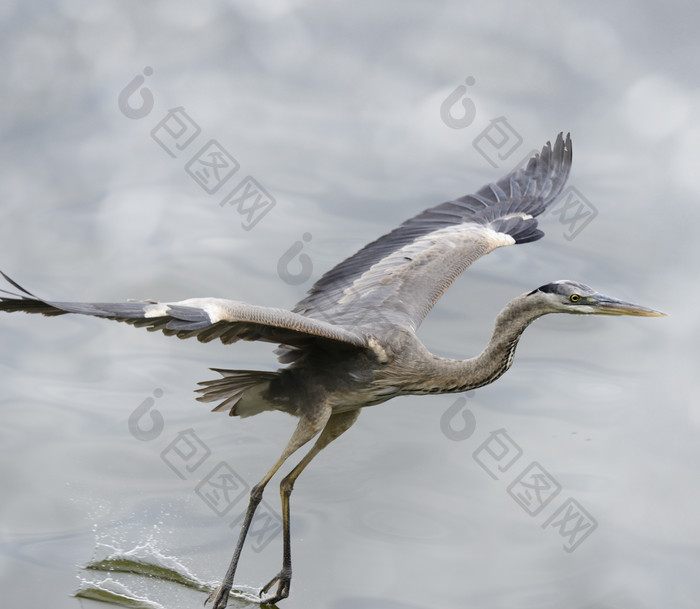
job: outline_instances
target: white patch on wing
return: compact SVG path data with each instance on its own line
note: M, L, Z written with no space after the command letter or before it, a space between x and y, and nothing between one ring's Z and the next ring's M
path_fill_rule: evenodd
M180 306L191 307L205 311L210 319L211 323L215 323L224 320L230 320L230 308L232 304L239 304L235 301L222 301L216 298L194 298L174 303ZM219 301L227 303L229 305L228 309L220 304Z
M375 337L371 336L367 338L367 344L370 349L375 353L378 362L383 364L388 362L388 357L386 351Z
M158 304L148 305L144 307L144 317L148 318L152 318L168 316L168 310L167 312L168 305L164 303L160 303Z
M491 234L487 237L492 244L493 242L493 249L504 246L512 245L516 243L514 238L510 235L506 233L501 233L489 228L484 230L487 231ZM531 217L524 214L522 216L526 218L526 219Z
M216 302L217 298L189 298L173 304L176 304L182 307L191 307L194 309L200 309L206 313L213 324L223 319L227 319L226 312L224 308Z
M520 212L518 213L510 214L506 214L498 217L500 218L498 219L505 220L512 218L517 217L521 218L525 220L528 220L533 218L534 217L529 214Z
M175 306L190 307L196 309L202 310L207 313L212 323L229 319L226 308L215 302L219 299L211 298L194 298L181 301L169 303L160 303L144 306L144 316L147 318L153 318L166 316L170 315L170 306Z

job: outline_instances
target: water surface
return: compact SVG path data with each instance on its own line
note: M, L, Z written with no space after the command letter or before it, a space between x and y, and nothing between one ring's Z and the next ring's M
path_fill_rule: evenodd
M457 396L404 398L364 412L355 427L322 454L299 480L292 499L294 578L286 607L367 608L691 608L698 604L700 409L697 404L697 287L700 124L697 114L697 10L687 3L557 3L389 2L371 8L300 0L250 8L247 3L120 2L8 3L2 10L1 152L0 268L40 295L59 300L177 299L210 295L290 308L326 269L415 213L496 179L561 130L571 131L575 149L571 186L598 215L583 226L562 215L543 218L544 240L498 251L479 261L446 295L419 330L424 343L441 356L468 357L482 350L496 313L512 296L565 277L672 314L666 319L544 318L525 333L511 372L457 404ZM5 606L36 605L36 589L53 608L98 607L94 600L73 596L86 583L112 581L152 606L198 607L207 595L164 578L87 569L104 545L126 553L143 546L152 557L166 557L199 582L216 582L228 563L246 492L277 458L295 423L280 412L241 421L212 413L193 399L197 381L213 378L209 367L275 369L271 346L246 344L227 347L179 341L99 319L0 317L0 481L0 596ZM181 107L200 130L189 153L215 139L241 166L218 192L209 193L186 170L189 154L171 154L154 140L163 119ZM245 549L236 582L251 589L268 581L281 567L276 483L266 494L266 520ZM223 198L249 175L277 202L256 224ZM535 515L517 481L532 466L558 484L559 492ZM234 471L240 496L227 512L200 484L218 466ZM152 95L152 109L141 118L129 118L118 95L139 76ZM471 103L450 112L473 111L472 124L451 129L440 116L443 102L460 86ZM496 471L487 459L494 437L520 454L509 469ZM163 421L148 437L148 418L133 427L133 413L149 399ZM483 134L501 117L500 127L518 147L495 151ZM174 458L187 440L207 458L191 470ZM562 519L576 508L592 532L568 537ZM278 264L294 245L309 258Z

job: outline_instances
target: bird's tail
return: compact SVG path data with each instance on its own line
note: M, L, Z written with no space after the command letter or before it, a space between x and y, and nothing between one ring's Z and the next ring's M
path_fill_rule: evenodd
M279 372L272 372L249 370L229 370L212 368L212 370L221 374L222 378L197 383L203 387L195 391L202 394L197 400L203 402L222 401L211 411L224 411L230 408L229 415L234 416L248 417L267 410L275 410L274 405L266 399L264 394L273 380L278 377Z

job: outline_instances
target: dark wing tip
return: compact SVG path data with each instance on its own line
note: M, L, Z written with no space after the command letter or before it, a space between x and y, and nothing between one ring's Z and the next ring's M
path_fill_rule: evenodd
M21 286L13 280L6 274L1 270L0 273L6 281L26 295L34 299L36 297ZM4 290L0 290L6 293L11 293Z
M534 217L544 212L547 208L561 192L569 176L572 164L573 151L570 132L565 137L561 131L557 136L553 147L549 140L543 147L541 152L532 156L524 169L517 170L508 176L520 186L524 194L525 202L529 199L527 185L531 185L531 193L538 201L539 205L532 206L526 213Z
M461 204L473 207L475 200L479 201L482 208L478 213L491 228L498 232L510 235L519 244L539 240L544 234L538 227L537 217L543 213L561 193L568 178L572 162L572 147L570 133L565 136L560 132L555 140L554 147L549 140L542 148L540 152L533 155L524 166L513 171L496 182L483 187L474 195L468 195L458 200Z
M6 274L0 270L0 275L11 285L18 290L20 294L6 290L0 288L0 311L14 312L39 313L48 316L61 315L66 313L47 302L37 297L17 283Z

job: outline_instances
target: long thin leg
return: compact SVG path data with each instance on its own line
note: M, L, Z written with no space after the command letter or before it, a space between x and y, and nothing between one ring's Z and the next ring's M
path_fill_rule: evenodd
M206 599L205 605L209 602L213 602L212 609L224 609L227 604L239 558L255 512L262 498L265 487L270 480L290 455L310 440L320 431L324 428L331 415L331 410L330 406L324 406L320 413L315 417L302 417L282 454L261 481L251 489L250 497L246 513L232 559L222 582L218 588Z
M311 449L296 466L280 483L280 489L283 518L283 563L281 571L261 589L260 596L267 593L277 582L277 590L273 595L264 599L262 604L272 604L287 597L289 593L292 572L291 561L290 518L290 496L296 479L318 453L331 442L352 426L359 414L358 410L331 415L323 430Z

